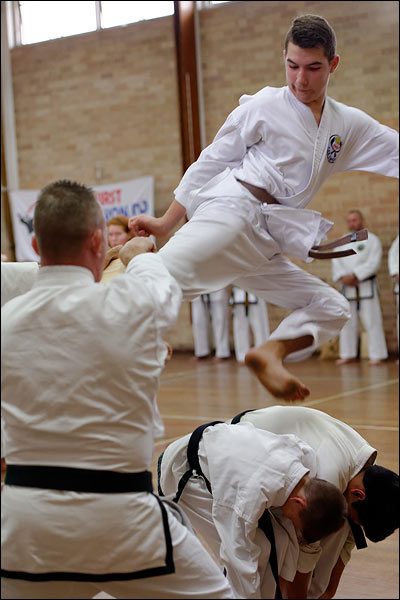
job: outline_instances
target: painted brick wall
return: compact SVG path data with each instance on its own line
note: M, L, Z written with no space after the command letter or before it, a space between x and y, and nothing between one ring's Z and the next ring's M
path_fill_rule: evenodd
M179 118L172 16L159 19L14 49L12 55L20 179L21 188L39 188L53 180L64 177L76 179L89 184L112 182L147 175L155 176L156 213L161 215L169 204L181 174ZM292 19L298 14L311 13L324 15L336 30L342 63L331 81L330 95L340 101L357 106L381 121L398 129L398 6L396 2L308 2L246 1L223 5L202 12L200 17L207 139L211 140L229 112L235 107L241 94L255 92L265 85L280 86L285 84L282 54L283 39ZM347 210L354 207L364 211L369 227L383 240L384 258L379 276L386 332L391 351L396 349L394 303L386 267L388 247L398 228L398 183L387 178L366 174L353 173L338 176L326 183L311 206L336 222L335 235L344 232L344 217ZM192 342L188 307L184 305L178 327L169 336L176 348L190 347ZM330 282L330 263L314 262L307 269ZM285 311L271 306L270 311L272 329L276 326ZM102 178L96 180L96 165L102 169Z

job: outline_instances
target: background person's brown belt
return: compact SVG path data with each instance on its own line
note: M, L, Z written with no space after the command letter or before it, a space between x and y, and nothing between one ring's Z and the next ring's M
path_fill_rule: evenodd
M362 230L350 233L324 245L317 245L312 247L308 254L311 258L318 259L330 259L348 256L356 254L356 252L352 249L330 252L325 250L331 250L334 248L339 247L354 242L368 239L368 229L362 229ZM261 202L269 204L280 204L278 200L276 199L264 189L253 185L238 179L236 180L249 191L255 198Z

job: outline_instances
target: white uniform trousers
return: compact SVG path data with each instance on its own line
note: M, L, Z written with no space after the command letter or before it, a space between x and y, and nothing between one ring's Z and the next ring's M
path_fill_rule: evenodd
M396 304L396 311L397 329L397 333L398 349L399 351L399 284L396 284L394 292L395 292Z
M209 355L211 351L209 335L209 323L211 317L211 323L214 341L215 351L216 358L226 358L230 356L229 335L229 307L228 300L229 296L226 288L209 293L210 304L208 305L201 296L193 300L191 304L192 308L192 327L194 346L194 353L196 357L203 357Z
M242 304L235 304L233 307L233 329L235 354L237 362L244 362L245 356L251 346L250 337L250 330L253 335L254 346L259 346L266 342L270 334L267 307L265 301L261 299L257 299L257 303L249 303L247 307L248 314L246 316L246 306Z
M220 197L216 200L210 199L202 203L188 222L160 249L159 254L169 271L181 286L185 299L191 299L201 294L233 284L269 302L293 310L291 314L282 321L272 334L270 339L294 339L310 334L314 339L312 346L289 355L291 360L301 360L309 356L321 345L338 334L350 315L348 302L339 292L316 277L302 270L281 254L279 247L267 231L261 203L252 197L243 195L244 188L234 179L229 183L233 197ZM225 195L231 191L225 186ZM211 195L214 190L206 190Z
M368 336L368 352L370 360L382 360L387 358L388 354L384 331L379 297L376 290L376 286L374 286L374 297L370 299L359 300L359 312L357 309L357 302L353 301L350 302L351 317L341 331L339 341L339 354L341 359L350 359L357 358L359 330L359 317Z
M195 535L179 522L169 507L167 507L169 524L172 539L175 568L175 573L154 577L132 580L94 583L90 582L68 581L34 582L2 578L1 583L1 598L8 599L81 599L92 598L100 592L105 592L115 598L138 599L180 599L197 598L201 599L232 598L232 592L229 585L220 568L212 559Z

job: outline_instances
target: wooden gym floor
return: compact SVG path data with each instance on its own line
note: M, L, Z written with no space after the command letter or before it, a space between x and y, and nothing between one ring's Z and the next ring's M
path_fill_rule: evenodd
M302 379L311 390L311 396L301 405L314 407L328 413L354 427L378 452L377 463L398 472L398 424L398 364L392 360L378 366L370 366L366 360L339 367L330 361L313 358L305 362L289 364L290 370ZM233 359L217 362L211 358L198 361L189 354L175 353L162 376L158 400L166 431L165 440L156 441L152 473L156 475L156 458L172 440L190 432L201 423L214 420L225 420L244 410L285 403L276 401L261 385L245 366L241 366ZM353 551L351 560L345 570L335 598L344 599L399 599L398 554L398 532L379 544L370 543L367 549Z

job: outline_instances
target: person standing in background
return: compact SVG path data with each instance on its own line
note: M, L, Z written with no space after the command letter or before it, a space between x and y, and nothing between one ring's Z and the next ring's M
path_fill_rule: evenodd
M240 363L244 364L246 354L252 345L259 346L266 342L270 334L267 306L264 300L257 297L253 294L234 286L232 290L230 301L233 308L233 325L234 343L236 360ZM250 344L250 332L252 333L254 344Z
M332 275L333 281L342 283L342 293L350 303L351 318L341 330L339 340L339 358L336 364L341 365L354 361L358 357L359 327L359 317L368 336L368 346L369 364L377 365L387 358L388 354L383 325L376 275L380 267L382 256L382 246L378 237L369 231L367 240L350 244L344 248L351 248L356 251L356 255L332 259ZM348 230L352 232L359 231L365 227L365 218L360 210L349 210L346 219Z
M211 349L209 337L209 322L211 318L211 323L215 352L215 358L221 360L229 358L231 354L229 343L229 295L227 289L225 288L208 294L204 294L194 299L191 303L192 327L195 357L199 359L208 357L211 353Z
M396 303L397 325L397 332L398 348L399 346L399 235L397 235L391 246L389 250L388 257L388 267L389 273L392 278L394 285L394 293L396 297Z
M128 226L129 220L127 216L121 215L117 215L109 220L107 223L108 238L108 242L110 249L116 246L125 244L132 236L132 234Z

